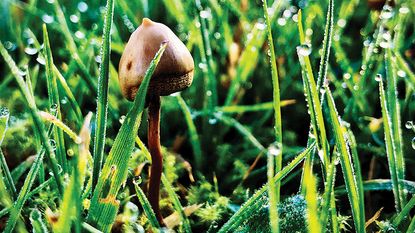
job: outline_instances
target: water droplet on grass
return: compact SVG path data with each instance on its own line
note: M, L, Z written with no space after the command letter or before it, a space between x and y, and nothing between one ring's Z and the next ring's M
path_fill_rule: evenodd
M415 149L415 137L413 138L412 139L411 144L413 149Z
M414 126L413 121L408 121L405 123L405 127L408 129L412 129Z
M405 71L401 70L398 70L397 73L398 76L403 78L407 76L406 75Z
M51 147L51 148L54 152L56 149L56 141L53 139L49 139L49 143Z
M74 155L74 151L72 149L68 149L67 151L67 155L71 157L72 156Z
M391 6L387 5L386 4L383 8L383 9L380 15L380 19L384 19L386 20L392 18L394 14L393 8Z
M84 11L85 13L88 9L88 5L84 2L79 2L77 6L78 10L83 13Z
M42 19L44 23L49 24L54 22L54 20L53 16L46 14L42 16Z
M8 108L4 107L1 107L0 110L0 116L1 118L6 117L8 117L10 113Z
M308 44L303 44L298 46L297 47L297 53L302 56L306 56L310 55L312 50L310 45Z
M381 74L377 74L375 78L375 81L379 82L382 81L382 75Z
M79 17L78 16L73 14L73 15L70 16L70 21L73 23L78 23L79 21Z
M31 47L26 47L24 50L25 53L29 55L34 55L38 52L37 48Z

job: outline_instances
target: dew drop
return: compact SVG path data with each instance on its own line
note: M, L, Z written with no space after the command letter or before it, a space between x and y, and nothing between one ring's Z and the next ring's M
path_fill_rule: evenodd
M78 23L79 21L79 17L78 16L73 14L74 15L70 15L70 21L73 23Z
M77 6L78 10L83 13L84 11L85 13L88 9L88 5L84 2L79 2Z
M75 34L75 36L79 39L84 39L85 38L85 34L84 33L80 31L76 31Z
M46 14L45 13L42 17L43 22L47 24L53 23L54 21L54 20L53 16Z
M412 129L414 126L413 121L408 121L405 123L405 127L408 129Z
M74 155L74 151L72 149L68 149L67 151L67 155L71 157Z
M399 9L399 13L404 14L406 14L410 12L410 9L408 7L404 6Z
M200 17L206 19L211 19L212 17L212 16L211 12L207 10L204 10L200 12Z
M277 23L281 26L282 26L286 25L287 21L285 18L278 18Z
M401 70L398 70L397 73L398 76L402 78L406 77L406 75L405 71Z
M281 143L276 142L272 144L268 147L268 152L270 155L277 156L281 155L282 150L282 146Z
M345 73L343 76L344 79L349 80L351 78L351 74L349 73Z
M66 104L68 103L68 99L69 98L65 97L61 99L61 104L65 105Z
M37 48L31 47L26 47L24 50L25 53L29 55L34 55L38 52Z
M415 149L415 137L413 138L412 139L411 144L413 149Z
M126 118L126 117L127 116L123 115L119 118L119 122L122 124L123 124Z
M297 53L302 56L307 56L311 54L312 48L311 50L311 45L307 44L304 44L297 46Z
M51 147L51 148L54 152L56 149L56 141L53 139L49 139L49 143Z
M58 105L56 104L52 104L50 108L50 113L54 115L57 111L58 107Z
M266 24L262 22L257 22L255 25L256 28L260 30L265 30L266 28Z
M15 44L9 41L6 41L4 44L4 45L7 50L11 50L12 51L16 49L17 47Z
M213 125L217 123L217 119L215 118L211 118L208 120L209 124Z
M379 82L382 81L382 75L381 74L377 74L375 78L375 81Z
M44 65L46 64L46 62L42 54L40 53L39 52L37 59L36 60L39 64Z
M337 23L338 26L342 28L344 28L346 25L346 20L344 19L339 19Z
M394 14L393 9L391 6L387 5L386 4L383 8L382 13L381 11L380 19L384 19L386 20L392 18Z

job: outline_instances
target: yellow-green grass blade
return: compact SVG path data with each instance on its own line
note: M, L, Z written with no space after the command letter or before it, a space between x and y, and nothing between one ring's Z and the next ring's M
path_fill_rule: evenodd
M307 204L307 220L308 226L307 224L308 232L311 233L318 233L322 232L321 221L320 223L318 208L318 194L316 186L317 184L315 176L313 175L311 167L307 164L304 169L305 171L304 179L304 183L306 187L306 193L305 197Z
M0 172L0 176L3 173L6 182L7 188L14 200L16 198L17 194L16 188L11 174L1 147L0 148L0 170L2 170L2 172ZM3 107L0 107L0 146L1 146L7 130L9 121L10 114L8 109Z
M137 196L139 201L143 208L144 212L152 227L157 229L161 227L160 226L158 222L154 212L149 202L142 189L141 189L136 181L134 181L134 185L136 193Z
M117 212L118 212L119 202L116 198L121 185L126 181L128 169L128 161L134 147L134 142L141 120L141 115L144 108L145 100L150 79L162 55L166 48L167 43L163 43L160 48L153 60L152 60L138 91L131 109L127 115L119 131L101 172L91 200L90 210L87 219L91 224L104 232L109 232L114 222Z

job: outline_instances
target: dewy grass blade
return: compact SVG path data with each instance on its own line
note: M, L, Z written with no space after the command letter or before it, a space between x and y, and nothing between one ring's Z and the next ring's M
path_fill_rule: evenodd
M56 113L57 118L62 122L62 115L61 111L59 94L56 77L53 71L53 60L46 24L43 24L44 51L44 55L46 63L45 65L46 71L47 85L49 100L49 107L51 112ZM66 174L68 171L68 162L67 162L65 145L64 136L62 129L58 127L54 127L54 137L56 141L56 149L57 159L63 170Z
M133 181L137 197L138 197L139 201L143 208L144 212L148 219L152 227L157 229L161 227L160 226L155 215L154 211L153 211L149 202L142 189L141 189L136 181Z
M301 67L305 94L308 103L308 107L310 114L313 129L312 133L316 140L318 150L318 154L326 169L326 171L329 163L329 146L327 140L326 131L324 122L322 109L317 88L312 70L311 63L309 57L311 50L310 46L306 43L302 23L302 15L301 10L298 13L298 28L300 37L300 41L301 45L297 47L297 51Z
M392 52L391 48L386 48L385 55L386 78L387 82L386 100L390 116L391 124L392 141L394 150L394 157L396 164L396 173L398 181L398 185L399 197L400 202L398 206L399 206L401 210L406 203L406 197L405 192L402 186L401 181L405 179L405 164L402 145L403 145L402 139L401 120L400 113L401 115L398 95L397 97L398 92L396 76L396 68L394 62L391 61L397 59L392 56Z
M106 134L106 128L108 108L108 92L109 88L108 84L109 76L109 68L111 48L111 27L113 23L114 5L114 0L107 0L106 7L106 11L103 31L101 51L101 55L102 61L100 65L100 69L98 83L97 112L96 110L96 125L95 132L93 156L94 160L92 180L92 187L94 188L98 181L98 177L100 174L102 163L104 151Z
M256 193L245 202L241 207L222 227L218 232L219 233L231 232L235 232L238 226L242 224L246 217L250 215L252 211L253 211L260 207L257 204L261 198L268 190L268 185L264 185L263 187L259 189ZM293 170L305 157L310 156L311 152L315 149L315 143L312 143L308 148L301 153L288 164L279 172L273 177L273 182L279 182Z
M130 155L134 147L134 142L141 120L141 114L144 108L147 91L151 77L162 55L166 48L167 43L163 43L154 58L151 62L149 67L141 84L133 104L133 106L127 115L118 133L113 146L107 158L99 177L97 185L92 195L90 210L87 219L89 222L104 232L108 232L110 231L118 210L119 202L116 197L121 186L126 180L128 170L127 168Z
M281 168L282 164L282 153L283 149L282 138L281 106L280 96L280 92L278 76L277 63L275 53L270 17L268 12L268 8L267 1L263 0L263 9L267 27L267 34L269 50L273 91L274 126L276 142L275 148L276 147L277 154L268 153L268 164L267 168L268 170L267 175L268 179L270 203L270 213L269 217L270 219L271 231L274 233L279 232L278 210L277 206L280 200L280 182L274 183L272 181L274 174L279 172ZM273 165L275 160L275 166Z
M217 106L216 111L226 113L242 113L251 112L262 111L273 110L274 106L274 102L266 102L264 103L260 103L252 105L238 105L224 106L218 107ZM296 102L296 100L292 99L288 99L290 100L281 100L280 102L280 106L283 107L297 103Z
M67 134L74 142L78 144L80 143L82 139L73 131L66 125L60 120L51 114L47 112L41 111L39 111L39 116L46 121L47 121L53 124Z
M392 180L388 179L371 179L373 180L364 181L363 183L363 187L364 191L393 191L393 184ZM409 194L415 194L415 182L406 180L405 180L401 183L403 183L404 189L406 189ZM347 191L344 185L343 185L336 188L335 193L337 195L343 195L347 194Z
M185 118L185 120L188 126L190 136L190 140L192 147L193 150L196 167L200 169L203 163L203 156L201 148L201 146L198 133L195 125L192 118L190 110L183 98L182 99L181 95L177 95L176 98Z
M411 210L415 205L415 195L413 195L411 199L409 201L404 207L400 213L393 219L392 224L397 227L398 227L403 220L408 219L409 216L408 216Z
M340 117L339 116L329 87L325 85L326 100L330 114L329 122L331 122L336 142L336 146L339 152L340 156L340 161L347 190L350 203L356 232L365 232L365 217L364 208L360 208L364 205L364 197L360 195L358 182L356 179L356 172L354 168L350 153L350 149L346 141L347 135L346 129L342 126Z
M32 117L34 122L35 127L45 149L45 153L51 166L54 177L60 194L64 193L63 192L63 187L58 167L53 148L52 148L48 139L47 134L37 112L38 111L33 97L32 97L28 88L23 78L19 69L14 61L10 56L7 51L2 42L0 42L0 52L4 59L6 63L9 67L18 84L21 91L27 103ZM19 194L5 229L5 232L12 232L17 221L20 215L21 210L24 204L27 199L27 195L33 183L38 172L43 159L43 152L39 152L31 168Z
M392 119L389 110L387 102L386 97L382 76L378 75L376 78L379 83L379 87L380 99L382 114L384 130L384 134L386 147L386 154L388 159L389 169L393 186L393 190L395 201L395 207L399 212L402 206L400 205L404 202L401 199L400 190L401 182L397 173L397 164L396 160L395 147L396 143L394 142L395 138L393 137L392 124Z

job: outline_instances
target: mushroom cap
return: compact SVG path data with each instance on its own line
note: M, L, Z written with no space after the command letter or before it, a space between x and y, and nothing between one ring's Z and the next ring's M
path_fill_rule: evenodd
M163 24L151 21L150 19L144 18L141 25L136 29L130 37L122 55L119 65L119 73L118 77L122 93L124 97L131 101L134 100L136 94L148 68L153 58L163 42L168 42L166 49L157 66L151 78L147 96L154 95L166 96L185 89L191 85L193 79L194 63L193 59L187 48L179 38L174 34L170 28Z

